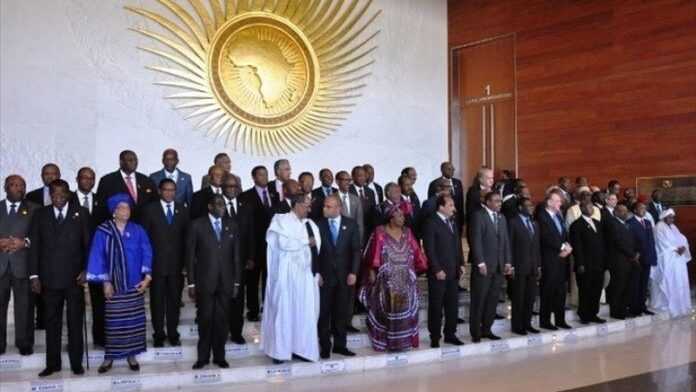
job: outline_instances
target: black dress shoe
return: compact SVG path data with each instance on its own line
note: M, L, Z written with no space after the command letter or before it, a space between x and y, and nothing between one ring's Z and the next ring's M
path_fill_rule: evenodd
M457 324L464 324L465 322L466 321L462 318L458 318L457 320Z
M160 348L164 347L164 339L156 339L155 341L154 339L153 346L155 348Z
M284 363L284 361L282 360L280 360L273 358L272 357L272 361L274 365L279 365Z
M247 320L251 322L256 322L260 321L259 316L257 315L250 315L248 313L247 317Z
M71 369L73 373L73 374L78 375L83 375L85 372L84 368L81 366L78 368L73 368Z
M52 374L60 371L60 369L46 368L38 374L38 376L43 378L44 377L50 376Z
M591 320L592 322L601 324L606 323L606 320L598 317L596 317Z
M293 359L298 360L304 362L313 362L305 358L295 354L293 354L292 357Z
M525 330L512 330L513 333L524 336L527 335L527 331Z
M495 318L496 320L500 320L505 319L505 316L501 315L497 313L496 312Z
M33 354L33 348L20 348L19 351L20 355L24 356L28 356Z
M107 365L107 363L102 364L98 369L98 373L101 374L108 372L112 367L113 365L113 361L110 361Z
M231 337L231 341L236 344L238 345L242 345L246 344L246 341L243 336L239 335L241 336L235 336Z
M1 348L0 351L0 355L2 355L6 353L6 348Z
M453 345L458 346L464 345L464 343L455 336L450 336L452 337L445 337L444 341L445 343Z
M590 320L580 319L580 323L584 325L590 324L591 321Z
M174 347L175 346L181 346L181 340L179 338L175 338L173 339L169 339L169 341L170 345Z
M351 351L346 348L334 348L333 351L333 353L338 354L343 356L352 357L356 355L355 353Z
M330 350L321 350L320 354L320 358L323 359L329 359L330 357Z
M533 334L537 334L541 332L539 330L534 328L530 326L526 328L526 331Z
M479 343L481 342L481 338L479 337L472 337L472 342L475 343Z
M214 364L223 369L226 369L230 367L229 363L225 360L220 360L222 361L214 361Z
M440 345L439 341L435 340L431 340L430 347L433 348L439 348L440 346Z
M350 333L359 333L360 331L360 330L351 325L349 325L346 327L346 331Z
M557 330L559 329L555 326L551 324L540 324L540 328L550 330Z
M489 333L482 336L485 338L486 338L490 340L501 340L502 338L498 336L493 334L494 333Z
M128 360L127 359L128 366L131 371L138 371L140 370L140 366L136 359L132 360L134 361Z
M556 323L556 327L564 329L572 329L572 326L571 326L564 322L565 323Z
M193 364L192 369L194 370L198 370L203 368L209 363L205 361L197 361Z
M647 310L645 310L644 309L643 314L648 315L655 315L655 313L651 311Z

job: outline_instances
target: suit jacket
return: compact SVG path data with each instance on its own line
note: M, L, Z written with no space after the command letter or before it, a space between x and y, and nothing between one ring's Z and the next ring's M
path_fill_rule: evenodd
M89 223L90 233L93 235L98 225L108 219L109 215L105 201L97 194L93 192L90 192L91 197L92 201L92 211L87 210L89 214ZM71 204L79 205L82 206L82 201L79 196L77 191L72 193L70 201Z
M569 232L571 246L573 247L574 266L576 273L580 266L584 266L586 271L594 271L599 272L606 270L606 242L604 236L604 232L601 221L593 219L593 221L596 231L592 229L589 223L582 217L571 224Z
M633 234L627 224L622 223L618 218L613 217L604 222L608 227L609 238L607 239L608 247L608 268L617 271L624 271L629 270L635 265L632 259L640 250L635 241Z
M568 233L566 229L562 217L560 223L562 231L559 234L556 224L546 209L543 207L537 210L536 219L539 227L541 246L541 257L543 270L543 276L552 279L557 277L565 281L565 275L568 268L568 264L565 259L561 258L559 254L564 243L568 241Z
M136 223L140 223L140 212L143 206L158 199L157 189L149 177L136 171L135 176L135 185L137 190L138 198L137 202L131 214L131 219ZM97 193L102 200L107 201L112 196L119 193L129 194L127 186L121 174L120 169L102 177L99 182Z
M277 190L276 187L276 182L279 180L275 179L271 181L270 181L267 186L268 188L269 194L271 194L275 199L280 200L280 195Z
M664 211L669 208L664 202L660 203L662 207L660 211L658 209L654 202L650 201L652 202L648 203L647 210L650 213L653 218L654 222L656 223L660 221L660 219L659 219L661 211Z
M639 222L639 221L635 216L627 221L627 224L633 234L636 245L638 247L640 255L640 264L645 267L657 265L657 259L654 234L652 223L646 218L643 219L645 226Z
M373 185L375 189L374 188L373 193L376 193L377 198L376 199L377 201L377 205L381 204L384 200L384 194L383 187L379 184L375 182L372 182L371 185Z
M193 193L192 178L189 174L177 169L178 172L176 186L176 192L175 201L179 203L184 204L188 207L191 207ZM150 174L150 178L158 190L159 188L159 183L167 177L164 169L155 172Z
M476 266L482 263L486 264L489 275L497 272L502 273L504 268L504 264L512 262L507 223L503 215L499 213L498 227L495 226L486 209L482 209L475 212L471 220L471 241L470 245L471 249L471 265Z
M463 186L461 180L454 178L451 178L452 184L452 196L454 200L455 207L457 211L455 216L459 224L460 230L464 223L465 214L464 201L464 195ZM428 198L433 197L437 193L437 189L436 184L439 178L432 181L431 182L428 187Z
M203 216L207 216L208 212L208 203L210 199L214 194L213 189L209 186L194 193L192 197L192 201L189 212L191 219L196 219Z
M237 197L237 208L236 212L229 213L229 211L226 211L226 215L236 222L239 228L240 234L240 256L243 263L249 260L253 260L253 252L255 249L255 245L256 239L254 235L254 228L253 211L252 206L245 201L240 199L241 195Z
M222 217L222 228L221 241L217 240L213 226L208 215L192 220L187 234L185 259L186 263L188 283L196 286L196 290L209 293L213 293L219 289L229 295L233 294L235 285L240 285L242 276L242 264L240 254L240 238L238 226L230 217Z
M279 201L273 205L272 210L274 214L284 214L289 213L292 209L289 198L282 201Z
M470 225L473 217L476 211L483 209L481 201L481 193L482 191L479 185L474 185L469 188L466 194L465 215L466 225Z
M461 272L460 266L464 265L463 253L460 234L456 222L452 223L453 230L451 230L448 224L443 221L439 215L433 213L427 221L423 230L423 247L429 263L429 276L433 279L435 274L441 271L445 272L447 280L457 280Z
M418 196L415 192L412 192L409 196L414 218L420 215L421 203Z
M323 187L319 187L314 189L311 194L312 198L312 202L310 216L313 220L318 221L323 217L323 204L326 196L324 195ZM338 192L338 188L332 187L332 194Z
M503 200L501 211L509 221L518 216L519 214L518 206L519 200L517 196L513 194L514 195L509 195Z
M201 181L201 185L200 189L203 189L209 186L210 186L209 176L210 175L206 174L202 177ZM240 189L243 189L243 184L242 186L241 178L237 175L233 173L229 173L236 178Z
M263 203L254 186L239 196L239 200L245 203L250 212L253 223L252 231L253 243L253 247L249 253L250 259L258 262L266 259L266 241L265 237L272 218L274 214L273 210L273 206L279 203L278 199L269 193L269 198L270 208L263 205Z
M360 267L361 257L361 242L358 224L355 220L345 216L342 216L337 240L335 246L333 242L328 219L323 218L317 222L321 237L321 247L319 255L319 271L324 281L324 285L333 286L340 284L345 285L349 273L357 275Z
M153 277L161 277L175 275L181 275L184 268L184 258L186 235L186 231L189 224L189 213L187 207L181 203L175 202L172 209L173 217L173 224L167 223L166 213L160 201L157 201L144 207L142 215L142 225L148 234L153 250L152 273Z
M30 233L33 216L40 206L27 200L23 200L17 207L17 214L12 217L8 216L7 205L7 199L0 203L0 238L7 238L11 236L17 238L25 239L30 237ZM4 277L6 273L18 279L27 279L29 276L29 270L28 263L29 253L28 249L22 249L13 253L8 253L0 252L0 277Z
M534 230L532 235L519 214L509 220L509 233L513 267L515 276L522 276L535 275L538 269L541 265L541 246L539 225L530 218L531 223Z
M349 192L348 195L350 205L350 209L349 214L346 210L345 205L342 205L341 214L352 219L357 223L359 230L359 235L362 244L365 239L365 213L363 208L363 204L364 205L358 196L354 194ZM337 193L339 197L341 197L341 193Z
M44 201L44 187L42 186L27 193L25 197L25 199L41 207L45 206Z
M41 208L34 213L31 231L31 247L29 253L30 276L37 275L43 287L50 289L64 289L73 287L77 284L76 279L79 274L86 270L90 243L89 212L84 208L71 203L65 213L65 217L62 223L58 223L52 205Z

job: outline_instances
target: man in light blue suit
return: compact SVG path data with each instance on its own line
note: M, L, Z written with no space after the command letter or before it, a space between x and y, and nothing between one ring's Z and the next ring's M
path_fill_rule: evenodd
M176 184L176 192L175 201L190 207L193 193L192 180L191 175L178 169L177 166L179 162L177 150L172 149L168 149L163 152L162 161L164 168L151 174L150 175L150 179L158 186L161 181L168 178L173 180Z

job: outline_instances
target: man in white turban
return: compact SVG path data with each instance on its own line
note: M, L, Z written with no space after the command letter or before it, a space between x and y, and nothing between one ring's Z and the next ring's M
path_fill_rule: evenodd
M691 259L688 241L675 225L675 213L673 209L667 209L660 214L660 220L655 227L655 238L657 254L657 267L653 268L651 272L652 283L651 288L651 306L660 311L668 311L672 317L682 316L690 313L692 309L687 264Z

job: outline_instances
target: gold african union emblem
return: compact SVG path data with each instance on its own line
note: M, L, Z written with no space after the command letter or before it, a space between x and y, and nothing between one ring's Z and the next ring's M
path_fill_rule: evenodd
M155 41L159 47L144 47L140 49L155 55L174 66L156 65L147 67L172 78L156 84L181 90L165 97L176 102L175 108L187 111L186 118L198 119L197 127L204 130L208 136L224 139L226 145L235 149L261 155L274 155L300 151L318 142L341 126L355 105L374 61L371 57L376 48L375 39L379 32L371 27L382 11L369 11L373 0L194 0L156 0L162 7L161 12L129 5L125 8L160 26L162 32L139 26L131 29Z

